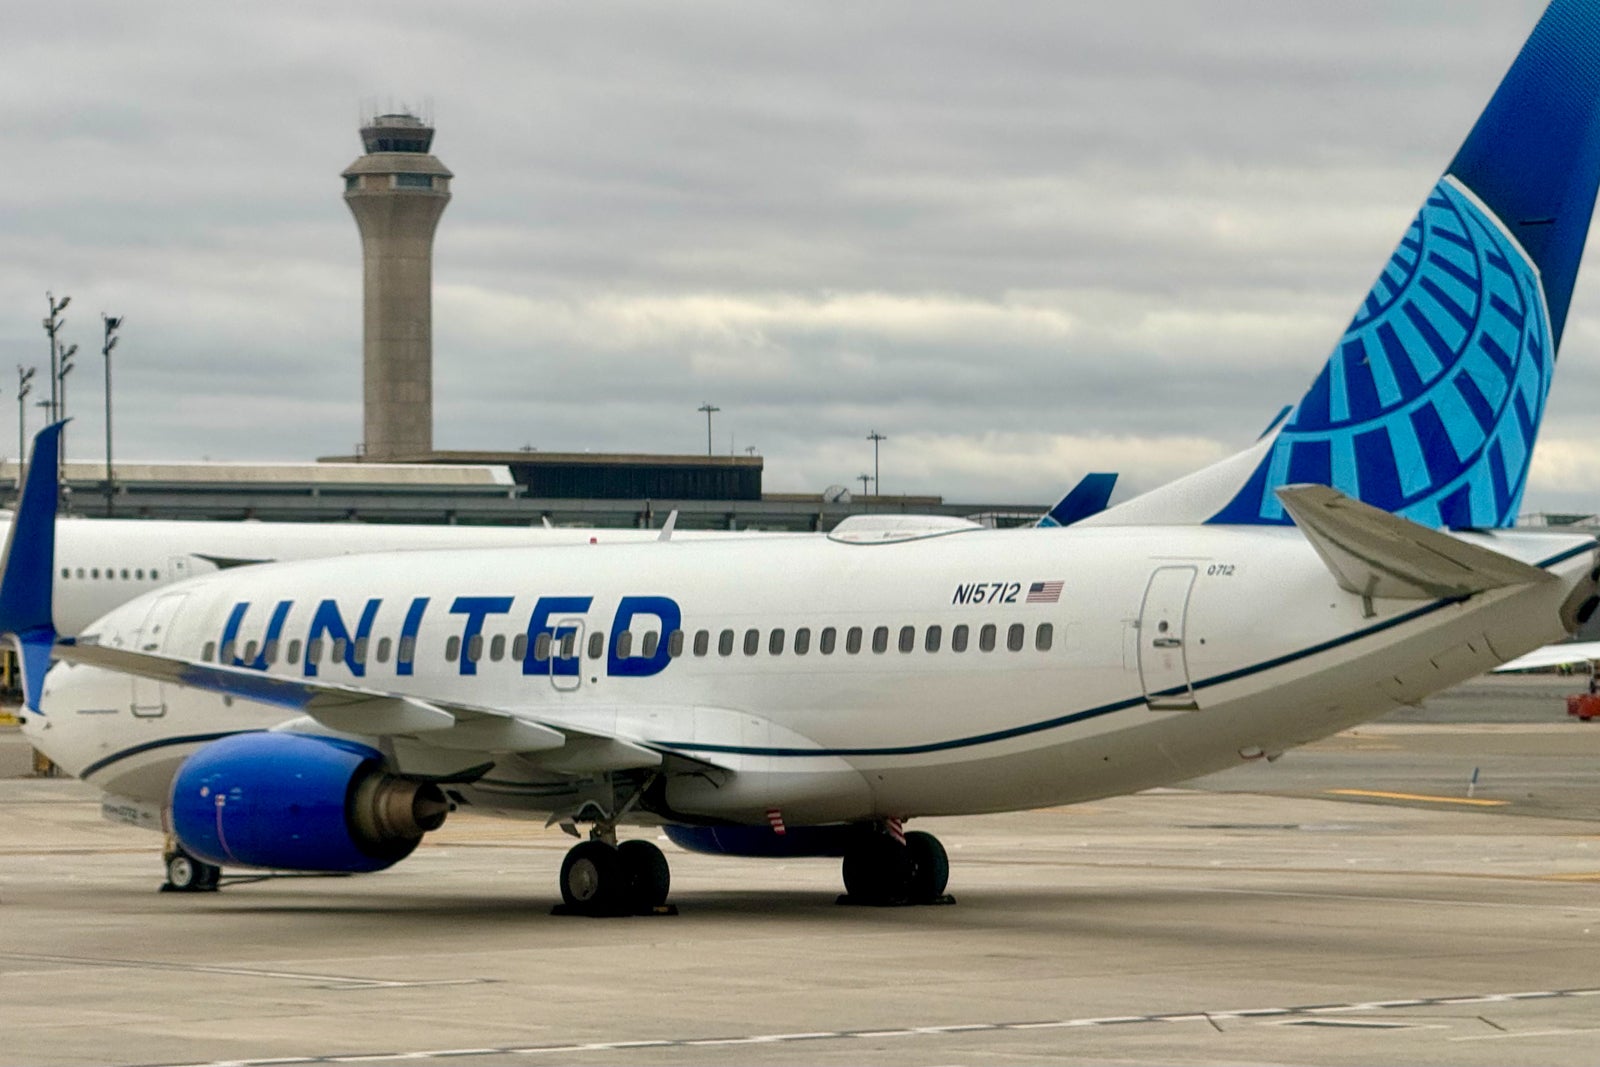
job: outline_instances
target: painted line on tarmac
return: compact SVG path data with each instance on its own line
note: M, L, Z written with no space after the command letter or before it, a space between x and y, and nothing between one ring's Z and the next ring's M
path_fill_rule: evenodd
M189 964L176 962L9 952L0 952L0 959L39 963L52 963L79 966L170 971L303 981L336 989L378 989L483 984L488 980L477 978L451 979L393 980L203 964Z
M1277 1023L1296 1016L1313 1017L1356 1012L1371 1012L1429 1007L1593 997L1600 997L1600 988L1572 989L1480 994L1276 1007L1268 1007L1027 1021L966 1023L886 1029L867 1029L745 1035L732 1035L536 1045L357 1053L191 1062L182 1064L147 1064L140 1067L288 1067L305 1064L334 1064L475 1057L548 1056L614 1052L652 1048L696 1048L765 1045L820 1041L952 1035L969 1033L1088 1028L1164 1023L1270 1020Z
M1510 801L1493 799L1449 797L1445 796L1359 789L1332 789L1324 791L1331 795L1412 801L1484 807L1497 807L1509 805Z

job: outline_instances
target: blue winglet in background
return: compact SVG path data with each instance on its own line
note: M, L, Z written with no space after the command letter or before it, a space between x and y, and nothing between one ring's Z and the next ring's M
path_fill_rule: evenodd
M1105 510L1118 477L1118 473L1089 473L1036 524L1041 527L1066 527Z
M59 492L58 475L60 434L65 420L46 427L36 435L24 489L6 542L0 586L0 633L12 636L19 648L26 706L37 712L45 674L50 666L51 651L57 636L53 620L53 583L55 532Z

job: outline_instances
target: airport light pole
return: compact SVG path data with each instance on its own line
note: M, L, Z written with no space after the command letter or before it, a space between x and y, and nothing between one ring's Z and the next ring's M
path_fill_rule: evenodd
M870 431L867 437L874 444L874 457L873 486L875 494L881 495L881 484L879 480L879 444L889 438L874 429Z
M868 495L869 488L869 484L873 476L867 473L862 473L856 477L863 483L863 488L862 492L863 496Z
M123 315L115 317L102 313L104 336L102 351L104 366L106 465L105 494L107 517L112 517L114 510L114 489L112 455L113 442L112 429L112 389L111 354L119 339L114 335L124 321Z
M19 364L17 369L18 373L18 382L17 399L19 411L19 441L17 490L20 498L23 482L23 466L26 456L25 403L31 392L31 381L35 375L35 368L25 368Z
M58 422L66 419L66 378L74 366L72 359L79 347L75 343L61 349L57 374L59 386L58 400L54 415ZM59 459L63 485L66 457L66 435L64 425L59 436Z
M721 410L719 407L713 405L708 402L704 402L697 410L705 413L707 420L707 451L708 457L712 455L712 414Z
M56 334L65 326L65 321L59 318L61 312L70 304L71 296L64 296L58 303L52 293L47 291L47 304L49 308L49 314L42 322L49 339L51 378L50 420L53 423L58 417L57 390L59 347Z

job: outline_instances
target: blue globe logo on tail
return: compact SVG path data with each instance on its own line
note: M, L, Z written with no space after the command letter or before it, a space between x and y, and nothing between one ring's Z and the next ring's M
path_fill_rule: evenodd
M1537 270L1497 220L1455 180L1447 176L1435 187L1323 369L1245 485L1211 521L1217 523L1289 523L1272 490L1289 483L1328 484L1357 499L1431 527L1498 527L1511 525L1516 517L1551 379L1555 353L1548 310Z

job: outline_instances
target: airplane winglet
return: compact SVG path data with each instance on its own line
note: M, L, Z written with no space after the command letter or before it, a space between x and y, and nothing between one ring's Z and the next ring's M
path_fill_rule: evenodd
M1042 527L1063 527L1071 525L1105 510L1118 477L1117 473L1089 473L1035 525Z
M57 635L53 620L53 583L55 532L59 492L58 475L60 434L66 419L45 427L36 435L26 480L3 553L3 573L0 577L0 634L9 635L18 647L26 707L38 712L43 683Z
M1545 571L1487 548L1481 547L1357 501L1330 487L1319 485L1292 485L1279 488L1275 494L1344 590L1363 596L1414 599L1462 597L1491 589L1554 580Z

